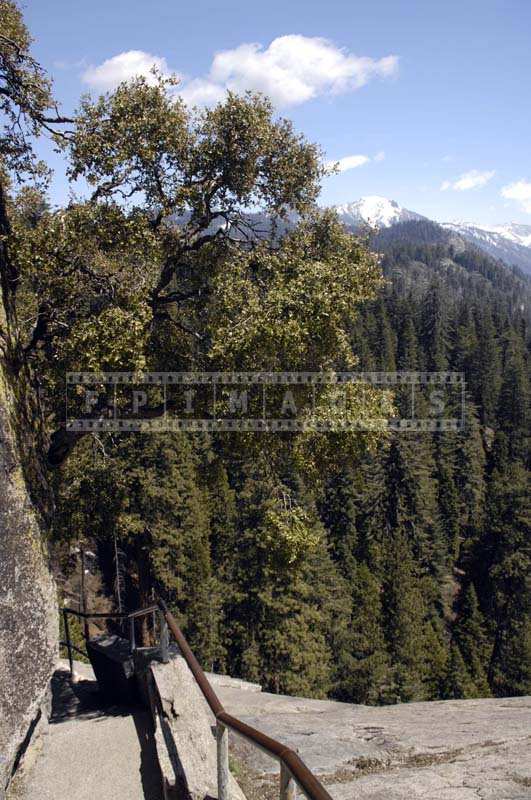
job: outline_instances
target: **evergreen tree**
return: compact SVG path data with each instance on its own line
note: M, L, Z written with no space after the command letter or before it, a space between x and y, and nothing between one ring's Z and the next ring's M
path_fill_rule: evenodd
M491 650L483 616L479 608L476 592L473 584L469 583L463 594L459 607L457 618L454 627L454 637L468 671L476 696L484 697L491 695L487 677Z
M455 642L451 642L446 680L442 694L444 699L467 699L476 696L475 689L458 646Z
M402 310L401 315L397 349L397 369L402 370L416 370L420 369L419 360L417 334L412 314L412 310L409 304Z
M396 362L395 358L396 346L396 336L391 326L385 302L382 296L375 305L375 339L372 350L376 358L377 369L386 372L392 372L396 370Z
M458 441L456 449L455 480L459 506L459 526L466 551L470 551L470 544L476 540L482 530L485 513L485 493L486 489L485 478L486 459L484 442L481 429L475 409L471 404L467 403L465 407L464 429L458 433Z
M357 501L358 497L355 484L356 478L353 470L348 470L344 473L339 473L333 477L327 488L321 508L321 518L327 529L331 555L337 563L340 571L346 579L350 580L356 566L356 557L358 545L358 518L360 511Z
M507 436L509 451L509 455L513 458L527 460L529 451L529 373L526 363L526 357L523 341L512 332L507 337L504 358L503 377L501 385L497 417L500 424Z
M382 587L366 565L361 563L354 568L349 581L352 605L349 636L343 644L340 660L338 664L338 683L334 694L338 699L354 703L375 704L386 700L389 695L391 677L389 659L386 646L382 608Z
M445 547L449 564L453 564L459 554L460 534L459 505L459 497L455 479L455 459L458 440L454 435L449 433L437 435L435 444L438 498L441 526L445 541Z
M438 508L437 487L434 477L434 463L431 442L425 435L397 434L393 436L384 466L386 491L384 509L386 530L391 532L400 531L404 532L410 542L415 559L424 567L436 572L440 570L445 561L446 549L442 537Z
M501 435L492 458L499 461L491 476L488 491L486 529L478 550L478 557L481 561L480 572L482 576L481 597L483 606L492 623L494 645L489 670L489 682L494 695L526 694L531 690L531 659L530 644L531 616L529 582L531 571L531 561L529 544L531 515L529 496L528 473L519 463L503 463L508 451L506 439Z
M428 371L440 372L446 369L448 362L448 342L449 338L447 312L441 287L438 283L433 283L425 299L422 320L422 342L426 358L426 367Z
M397 529L389 533L387 550L386 577L384 584L384 612L387 640L391 663L392 685L389 696L404 701L427 699L424 684L426 676L426 658L425 643L426 609L410 545L403 531Z
M188 438L182 434L136 435L128 434L114 442L112 455L87 446L79 450L79 463L74 459L66 463L60 498L62 513L59 518L63 536L76 537L81 529L98 543L116 539L126 559L127 574L125 606L130 610L151 605L154 590L158 590L176 612L200 659L208 666L216 656L219 645L216 634L216 619L220 612L214 601L209 545L209 530L206 499L199 485L197 461ZM69 513L73 498L77 500L76 515Z
M490 313L488 309L478 313L477 328L478 344L474 360L474 366L467 379L474 394L474 398L481 411L481 421L485 424L492 425L494 422L500 387L501 377L501 367L499 343L496 330Z
M457 371L463 372L467 381L470 377L475 365L475 359L478 347L478 342L475 319L472 310L471 305L468 301L463 303L459 312L456 325L452 357L453 363Z
M438 699L443 696L449 658L449 649L444 622L435 609L428 604L428 619L425 628L423 645L426 659L424 685L427 698L431 700Z

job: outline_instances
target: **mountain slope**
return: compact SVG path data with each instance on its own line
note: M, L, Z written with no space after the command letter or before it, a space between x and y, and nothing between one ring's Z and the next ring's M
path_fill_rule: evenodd
M434 223L441 228L454 233L461 239L474 245L495 259L499 259L509 266L516 266L531 275L531 226L516 223L494 226L483 226L472 223L457 222L455 223ZM416 212L404 208L395 201L379 196L366 196L351 203L335 206L336 211L345 225L352 230L357 230L367 225L380 231L405 222L414 221L428 221L426 217Z
M484 227L470 223L456 222L458 223L444 223L443 226L454 231L492 256L502 260L506 263L520 267L525 272L531 275L531 225L512 223L505 225Z
M531 282L518 268L508 267L453 231L429 220L412 220L380 229L372 235L370 241L371 248L382 254L382 267L384 274L399 292L420 297L428 291L435 281L445 288L447 294L445 302L451 305L466 299L469 304L479 302L505 312L511 317L516 316L529 320L531 305Z

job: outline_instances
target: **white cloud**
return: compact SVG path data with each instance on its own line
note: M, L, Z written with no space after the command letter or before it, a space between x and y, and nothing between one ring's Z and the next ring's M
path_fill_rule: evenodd
M243 44L236 48L218 53L214 56L209 75L206 82L238 92L253 90L264 92L278 106L296 105L326 94L339 94L359 89L374 77L388 77L397 73L398 57L391 55L377 60L364 56L358 56L338 47L327 39L291 34L274 39L267 48L257 43Z
M179 86L178 92L188 106L201 105L213 105L223 99L226 91L224 87L207 80L199 78L188 81L183 87Z
M372 161L377 162L382 162L385 158L385 153L381 150L372 158L366 155L361 154L346 156L340 159L334 160L330 160L326 162L326 167L331 168L336 167L340 173L362 166Z
M440 187L442 191L450 190L461 191L465 191L485 186L490 181L494 175L496 171L484 171L472 170L461 175L454 181L444 181Z
M90 66L82 73L82 80L93 88L103 91L112 89L122 82L138 76L145 76L149 81L153 81L152 68L156 68L163 74L169 74L170 72L165 58L157 56L138 50L126 51L106 60L98 66Z
M531 181L521 180L502 187L501 193L502 197L519 202L523 210L527 213L531 214Z
M350 155L334 161L332 160L327 162L326 166L329 168L337 167L338 171L342 172L362 166L369 162L371 160L369 156L365 155Z
M277 107L296 105L321 96L341 94L357 90L375 78L390 78L398 72L398 58L394 54L378 59L356 55L326 39L293 34L276 38L266 47L258 43L244 43L235 48L215 53L207 76L184 80L179 87L179 94L191 105L208 105L220 100L228 89L238 93L250 90L261 92L268 96ZM108 59L101 64L87 68L82 76L84 82L99 90L111 89L123 81L138 75L149 77L154 65L164 74L170 73L165 59L139 50L129 50Z

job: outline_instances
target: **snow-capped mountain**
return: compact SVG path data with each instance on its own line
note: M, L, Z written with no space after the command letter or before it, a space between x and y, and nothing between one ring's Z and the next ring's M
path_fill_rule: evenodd
M512 223L504 225L482 225L474 223L456 222L452 223L443 223L443 227L454 231L493 257L501 260L510 265L515 265L521 268L526 273L531 274L531 225Z
M388 227L398 223L413 220L427 219L419 214L401 207L396 201L378 196L365 196L354 202L334 207L343 223L349 227L357 228L364 224L376 228Z
M513 223L492 226L463 222L454 222L450 223L435 223L446 229L450 230L496 259L500 259L510 266L516 265L525 272L531 275L531 225ZM354 230L366 225L377 229L388 228L399 223L414 220L428 220L425 216L402 207L395 201L381 196L365 196L351 203L335 206L336 211L344 224Z

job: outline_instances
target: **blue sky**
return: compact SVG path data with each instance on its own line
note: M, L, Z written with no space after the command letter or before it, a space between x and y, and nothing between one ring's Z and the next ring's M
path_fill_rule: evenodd
M463 219L490 223L515 221L531 223L531 0L386 0L358 1L269 0L268 4L237 0L192 0L186 3L174 0L27 0L24 14L35 40L34 52L54 78L56 94L67 113L74 109L82 91L100 92L126 72L146 68L152 60L182 76L185 96L204 102L221 95L226 85L269 90L282 114L290 117L305 136L321 144L330 160L359 156L344 164L351 167L325 181L321 200L325 204L344 203L368 194L381 194L437 220ZM63 203L69 194L61 163L57 161L52 200Z

